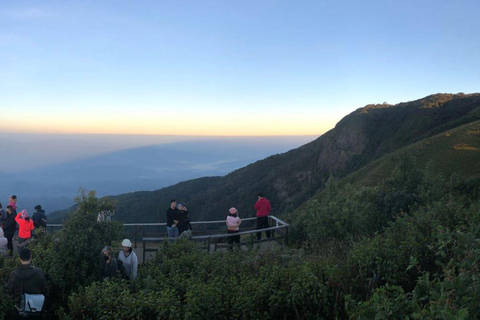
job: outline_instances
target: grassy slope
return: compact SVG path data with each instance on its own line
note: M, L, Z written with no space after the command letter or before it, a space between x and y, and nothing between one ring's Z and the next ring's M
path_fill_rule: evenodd
M359 186L375 184L389 176L396 163L399 156L404 155L412 155L416 157L419 165L424 167L430 160L436 170L448 176L455 173L465 177L470 177L480 175L480 121L476 121L439 134L433 137L425 139L388 155L371 163L342 180L342 184L348 183Z
M362 168L339 181L340 185L350 184L357 187L368 186L372 186L380 182L390 176L398 161L399 157L406 155L410 155L415 157L419 166L424 168L430 161L435 170L447 176L455 173L467 178L480 176L480 121L474 121L474 122L446 131L432 137L424 139L372 162ZM320 192L306 202L313 200L319 200L322 196L322 192ZM298 209L302 210L304 206Z

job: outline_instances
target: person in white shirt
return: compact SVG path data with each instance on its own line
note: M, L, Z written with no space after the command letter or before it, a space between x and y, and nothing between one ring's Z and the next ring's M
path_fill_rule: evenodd
M119 253L118 257L118 261L122 261L125 271L125 275L129 280L133 281L137 278L138 260L137 255L133 252L131 240L127 239L122 240L122 249Z

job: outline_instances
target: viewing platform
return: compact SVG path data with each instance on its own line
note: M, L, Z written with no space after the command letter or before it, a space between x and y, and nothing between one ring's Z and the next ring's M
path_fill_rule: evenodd
M289 224L274 216L269 216L269 228L260 229L256 229L256 217L247 218L243 218L239 233L228 234L225 220L209 221L192 221L192 238L188 240L197 242L202 249L208 252L225 251L230 247L237 250L246 250L256 248L264 248L275 243L279 245L288 245ZM154 253L158 251L161 245L165 241L175 241L175 239L167 237L166 223L124 223L125 232L125 236L131 240L135 251L141 263L150 260L154 258ZM240 243L232 244L228 244L228 238L233 236L240 236ZM49 224L46 230L51 231L57 230L62 227L62 224ZM261 240L257 239L257 232L261 232ZM267 238L266 231L270 231L270 238Z

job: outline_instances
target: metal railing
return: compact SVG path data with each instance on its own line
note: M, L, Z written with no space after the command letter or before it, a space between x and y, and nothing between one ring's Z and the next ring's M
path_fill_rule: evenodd
M246 218L242 218L242 223L241 232L235 233L227 233L226 229L225 220L207 221L191 221L193 237L190 240L200 243L203 249L209 252L236 247L246 246L253 248L255 244L264 242L275 241L282 244L288 245L288 224L275 216L269 216L269 228L256 229L255 225L256 217ZM131 230L125 234L132 240L134 248L138 249L138 240L142 242L141 248L143 249L142 255L143 261L145 261L147 252L155 252L159 250L159 245L154 245L166 241L173 241L176 239L167 237L166 227L166 223L123 223L124 227ZM47 231L53 231L62 227L62 224L47 224ZM258 240L257 233L269 231L271 237ZM228 244L228 238L240 236L240 244ZM220 227L215 228L216 224ZM149 247L147 243L151 244Z
M225 220L213 221L207 221L195 222L195 224L203 224L208 225L219 224L223 224L224 228L221 230L217 230L211 231L204 235L193 236L190 240L201 243L204 250L208 252L216 251L220 249L229 249L235 247L247 246L253 248L255 244L260 243L274 241L288 246L288 232L289 224L274 216L269 216L269 225L275 224L273 226L268 228L258 229L251 227L241 228L246 231L236 233L226 233ZM165 241L174 241L176 238L160 237L143 237L143 261L145 261L147 251L148 252L154 252L158 250L158 247L147 247L147 243L157 243ZM240 243L234 244L229 244L226 240L231 237L236 237L240 236ZM257 237L258 232L270 232L270 237L258 240ZM251 218L246 218L242 219L242 225L247 221L256 221L256 217ZM190 224L194 225L194 221Z

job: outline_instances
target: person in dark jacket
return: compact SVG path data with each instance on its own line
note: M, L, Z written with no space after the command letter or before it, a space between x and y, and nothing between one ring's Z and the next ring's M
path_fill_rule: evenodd
M177 206L179 219L178 230L179 235L181 235L184 231L191 230L192 230L190 219L188 215L188 210L183 204L179 203Z
M178 227L179 221L179 211L176 207L177 204L175 199L170 201L170 206L167 210L166 212L167 228L167 233L169 238L177 238L179 235Z
M7 292L12 295L16 303L19 303L20 299L22 293L47 295L47 285L45 276L42 270L31 265L31 252L28 248L24 248L19 252L21 265L14 269L10 274L6 287Z
M257 229L260 229L269 228L268 220L268 216L271 210L271 205L268 199L265 198L263 193L258 193L258 199L254 206L255 211L256 209L257 223ZM261 238L261 231L257 233L257 239L260 240ZM264 233L266 233L267 238L270 238L270 231L268 230Z
M12 256L13 254L13 237L17 227L17 224L15 218L15 214L13 209L12 206L8 205L7 208L7 214L3 229L4 229L4 234L8 241L8 243L7 247L9 250L9 255Z
M107 246L103 248L102 253L103 262L102 269L102 273L103 279L112 278L119 276L118 271L118 264L116 258L114 257L112 248L108 246Z
M37 205L36 207L35 205L35 210L32 216L32 218L34 225L35 228L43 227L46 228L47 224L47 217L45 213L45 210L42 209L41 205Z

